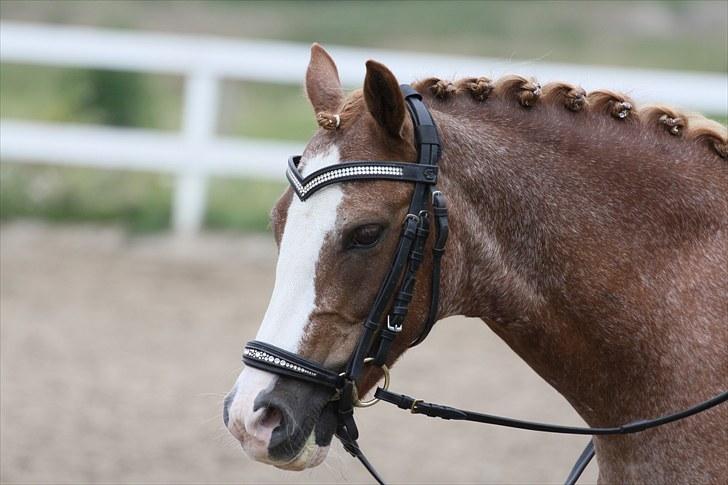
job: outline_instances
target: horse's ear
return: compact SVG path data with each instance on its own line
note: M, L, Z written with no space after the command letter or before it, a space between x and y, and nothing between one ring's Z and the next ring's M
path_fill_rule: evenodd
M311 48L311 55L306 74L305 86L307 95L313 107L316 114L320 112L335 112L341 104L344 94L335 63L329 54L318 43L314 43Z
M394 75L387 67L370 59L366 64L367 69L364 84L364 98L369 111L380 126L391 136L400 137L405 118L405 109L404 98L400 90L399 85Z

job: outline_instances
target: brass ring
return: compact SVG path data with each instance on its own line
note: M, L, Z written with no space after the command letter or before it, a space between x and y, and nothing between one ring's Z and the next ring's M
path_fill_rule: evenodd
M354 398L353 402L354 406L363 408L372 406L381 400L377 398L373 398L367 401L363 401L358 398L358 391L355 385L353 389L354 394ZM388 367L386 365L382 365L381 368L383 372L384 376L384 382L383 389L386 390L388 389L390 381L390 375ZM369 357L364 359L364 364L374 361L374 357Z
M381 400L377 398L373 398L369 400L363 401L359 399L357 387L353 385L353 406L363 408L372 406ZM386 365L382 365L381 368L383 372L384 376L384 383L382 387L385 391L388 389L390 381L390 373L388 368ZM370 363L375 360L373 357L368 357L364 359L364 364Z

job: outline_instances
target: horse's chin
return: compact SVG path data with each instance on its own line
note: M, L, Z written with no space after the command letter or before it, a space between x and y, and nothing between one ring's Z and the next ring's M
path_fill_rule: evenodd
M292 460L286 463L272 463L278 468L290 471L300 471L308 468L312 468L321 464L327 456L330 445L320 446L316 444L315 432L312 432L306 441L299 454Z

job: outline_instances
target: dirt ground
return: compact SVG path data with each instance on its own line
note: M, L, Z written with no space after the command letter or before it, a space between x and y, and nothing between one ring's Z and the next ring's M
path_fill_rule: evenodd
M11 483L372 483L365 471L336 444L323 466L303 472L286 472L250 461L222 426L221 402L240 370L241 345L254 336L273 285L275 252L272 241L264 236L205 235L193 241L179 241L169 236L131 237L114 228L50 226L27 223L2 225L0 240L0 352L0 482ZM381 405L358 412L362 448L390 483L561 483L587 440L583 437L556 436L413 416L391 406ZM440 322L427 342L410 353L394 368L392 388L428 400L517 417L580 425L581 421L565 401L511 352L481 321L456 318ZM593 483L597 475L596 464L592 464L580 483Z

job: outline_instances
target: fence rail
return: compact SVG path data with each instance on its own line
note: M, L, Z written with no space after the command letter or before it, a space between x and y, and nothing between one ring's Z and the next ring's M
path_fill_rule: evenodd
M295 85L301 82L308 60L309 45L286 42L254 40L230 40L217 38L30 24L0 21L0 62L177 74L185 77L182 129L178 133L0 119L0 157L3 162L33 162L169 172L176 176L172 224L179 234L192 234L199 230L204 216L208 175L237 175L281 179L287 155L302 148L300 144L280 141L221 137L216 134L217 126L220 80L233 79ZM373 57L387 64L400 80L410 80L431 75L446 77L485 75L496 77L507 72L534 75L544 82L561 79L580 84L587 89L606 87L626 91L640 101L659 101L694 110L723 114L728 113L728 75L712 73L698 73L576 65L462 56L451 56L334 46L326 46L336 60L343 83L348 86L360 86L364 73L364 60Z

